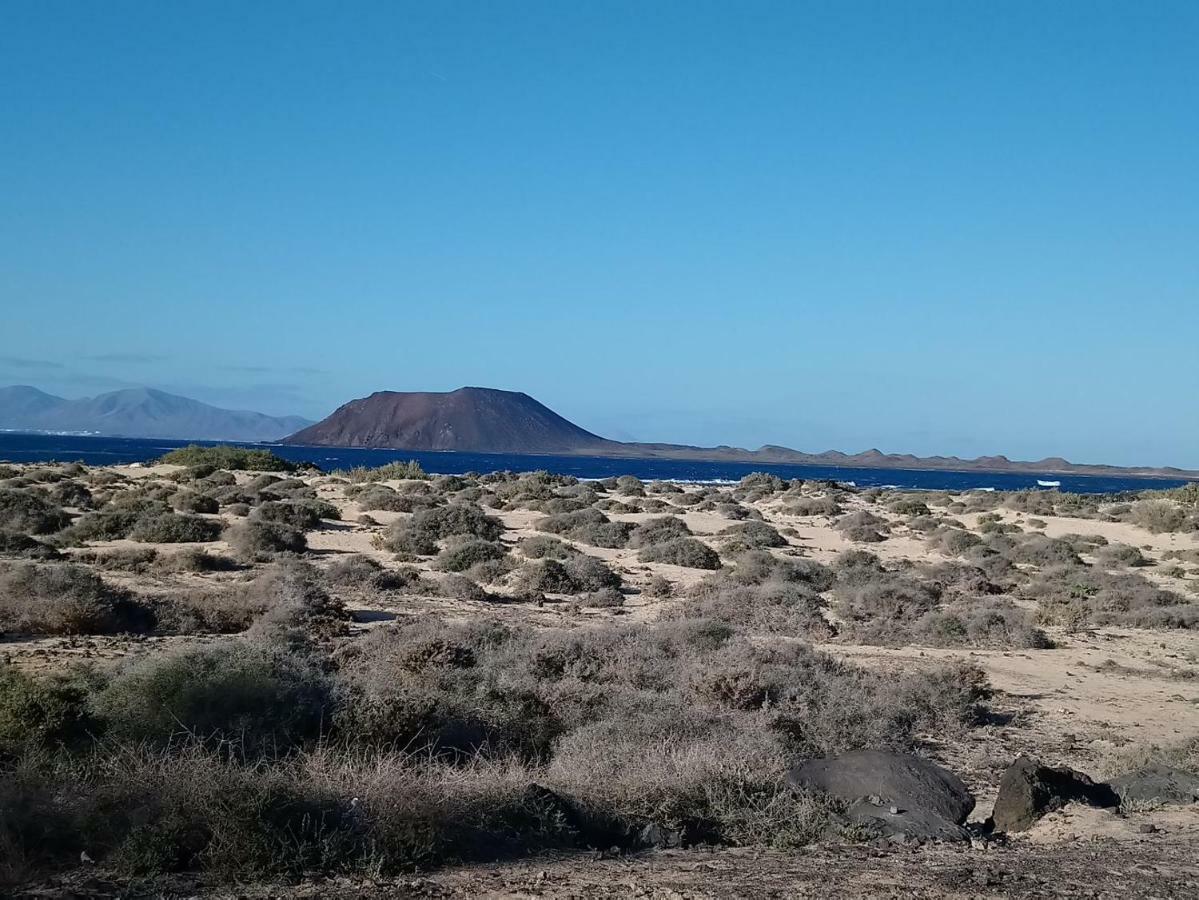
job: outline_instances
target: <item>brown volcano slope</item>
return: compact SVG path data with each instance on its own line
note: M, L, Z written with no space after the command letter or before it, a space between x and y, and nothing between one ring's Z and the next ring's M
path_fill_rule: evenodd
M571 423L526 394L485 388L466 387L447 393L382 391L345 404L321 422L302 430L284 440L287 444L441 451L516 453L575 453L585 450L601 452L616 445Z

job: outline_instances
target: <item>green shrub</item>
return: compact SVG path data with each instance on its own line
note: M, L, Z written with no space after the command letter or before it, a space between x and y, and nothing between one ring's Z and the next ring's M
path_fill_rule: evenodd
M210 542L220 539L222 525L219 521L169 512L140 516L128 534L129 539L145 543L165 543Z
M158 463L184 466L188 467L207 466L217 469L274 472L296 472L300 467L266 450L224 445L210 446L190 445L167 452L159 459Z
M270 501L261 504L253 511L252 518L262 521L277 523L302 532L320 528L323 519L340 520L340 514L336 507L325 501L304 499L302 500Z
M94 727L86 712L87 687L83 679L69 676L36 679L5 663L0 662L0 766L9 758L39 748L53 748L80 743Z
M472 537L462 537L457 539L452 539L446 548L439 553L433 564L434 569L447 572L462 572L479 563L502 559L508 553L503 546L495 542Z

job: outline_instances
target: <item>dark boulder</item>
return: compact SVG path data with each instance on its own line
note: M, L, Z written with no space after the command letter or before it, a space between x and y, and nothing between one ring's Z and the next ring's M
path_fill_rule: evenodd
M909 840L918 843L933 841L968 841L971 835L965 828L928 809L903 807L885 803L876 803L874 799L865 798L854 802L846 809L845 818L849 822L865 829L870 833L891 841L905 842Z
M1113 779L1110 783L1111 788L1119 795L1121 805L1132 803L1185 804L1199 801L1199 777L1187 771L1160 765L1154 765Z
M1108 784L1096 783L1088 776L1067 767L1047 767L1025 756L1020 756L1003 774L990 823L996 831L1013 832L1026 830L1045 814L1061 808L1071 801L1098 807L1116 807L1120 799Z
M925 759L913 755L878 751L855 751L838 757L808 761L790 770L786 779L793 788L824 792L847 803L846 819L886 836L903 836L920 840L965 840L969 835L961 826L974 807L974 798L961 780L945 769Z

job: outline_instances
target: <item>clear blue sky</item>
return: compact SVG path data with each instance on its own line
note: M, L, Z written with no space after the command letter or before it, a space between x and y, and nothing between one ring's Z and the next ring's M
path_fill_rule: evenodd
M1056 453L1087 462L1199 464L1199 2L750 2L106 3L2 0L0 10L0 383L31 383L72 397L142 383L229 405L317 416L376 389L444 390L467 384L523 390L585 426L615 437L691 442L1038 457Z

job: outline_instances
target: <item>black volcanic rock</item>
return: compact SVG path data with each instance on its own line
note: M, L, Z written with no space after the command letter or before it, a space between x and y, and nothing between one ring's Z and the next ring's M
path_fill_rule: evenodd
M325 419L288 437L283 443L305 445L404 449L409 450L514 453L555 453L600 452L619 445L580 428L523 393L472 387L465 387L448 393L384 391L347 403Z

